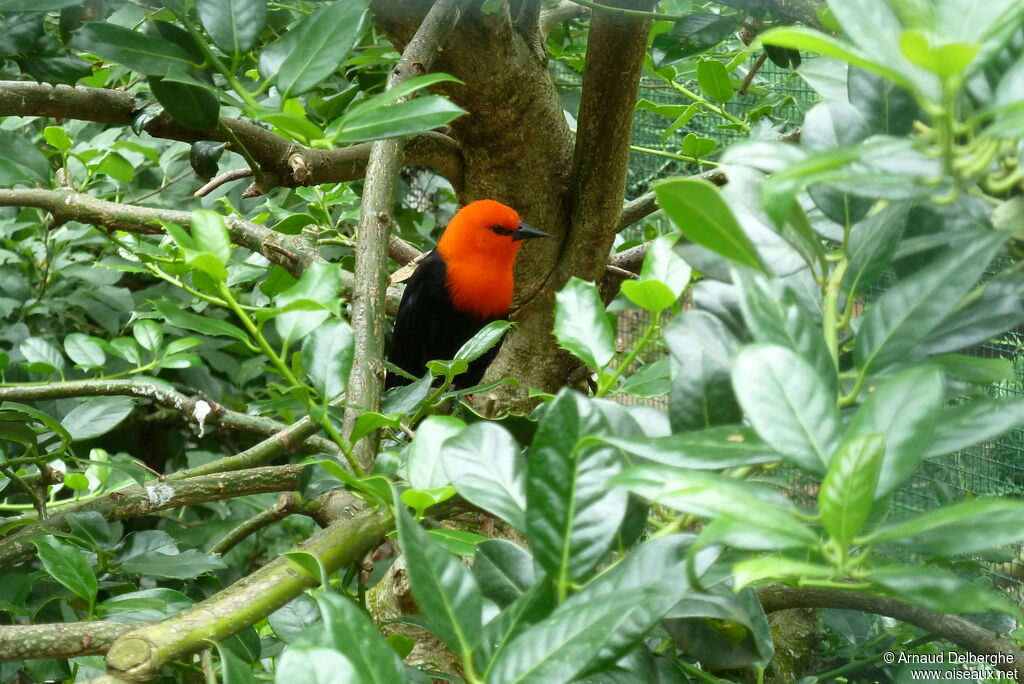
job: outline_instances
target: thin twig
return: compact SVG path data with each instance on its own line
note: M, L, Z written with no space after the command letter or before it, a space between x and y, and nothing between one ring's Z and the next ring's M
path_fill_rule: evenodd
M244 521L232 530L211 548L209 552L223 555L227 553L239 543L249 536L287 517L295 512L297 504L296 496L291 493L285 493L280 496L276 504L271 508L263 511Z
M758 58L754 64L749 70L741 86L737 91L739 95L744 95L747 91L756 75L768 57L766 50Z
M195 191L194 197L199 198L204 197L220 186L233 181L254 176L252 169L247 167L229 170L217 176Z

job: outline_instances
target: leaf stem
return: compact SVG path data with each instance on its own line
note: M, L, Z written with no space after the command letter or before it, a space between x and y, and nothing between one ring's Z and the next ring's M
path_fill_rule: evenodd
M659 328L660 313L656 314L651 313L651 320L640 339L626 357L617 367L613 374L602 379L594 396L601 397L606 395L615 385L619 378L634 361L638 355L649 342Z

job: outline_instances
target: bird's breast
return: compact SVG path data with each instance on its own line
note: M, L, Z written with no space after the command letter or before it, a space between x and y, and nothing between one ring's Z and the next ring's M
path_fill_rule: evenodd
M513 275L511 265L507 266L488 263L465 262L453 262L447 264L447 287L454 307L458 310L482 319L499 319L507 317L511 305L513 290Z

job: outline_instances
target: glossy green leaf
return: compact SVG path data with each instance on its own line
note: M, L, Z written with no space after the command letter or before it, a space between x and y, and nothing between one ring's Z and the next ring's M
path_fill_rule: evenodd
M552 684L572 681L580 672L589 668L598 669L615 661L642 639L650 629L690 589L682 579L686 547L680 537L656 539L643 545L610 571L589 584L553 612L550 616L526 630L498 655L490 671L490 681L513 683L538 683Z
M677 433L739 422L742 414L730 381L730 369L739 344L736 338L717 317L705 311L696 310L684 312L665 327L664 338L672 357L672 385L669 410L672 427Z
M163 333L159 324L150 319L143 319L136 322L133 326L132 332L135 339L146 350L155 353L159 350L162 345L163 339Z
M425 95L414 99L367 111L361 114L347 118L337 139L341 143L352 143L422 133L447 124L468 112L443 96L437 95Z
M317 646L295 644L286 648L276 663L274 682L278 684L292 684L299 682L306 684L336 684L359 681L355 670L349 660L336 650Z
M257 680L253 674L251 666L222 643L218 642L216 646L221 663L220 680L223 684L257 684Z
M732 568L736 591L766 580L777 581L791 579L827 579L831 577L834 571L831 567L796 560L780 556L766 556L739 561Z
M456 557L449 553L413 520L396 497L396 515L399 541L406 560L408 574L416 603L431 626L431 631L456 653L469 653L479 637L482 624L483 597L469 569Z
M450 481L442 459L443 448L446 440L456 435L466 427L462 421L452 416L433 415L428 417L418 426L415 439L411 443L408 459L408 476L410 483L414 488L428 490L448 485Z
M614 448L598 445L580 447L579 442L584 436L605 433L609 430L606 419L589 400L572 391L564 390L547 407L530 447L527 459L526 508L526 534L537 562L557 581L578 580L594 569L610 548L626 510L626 492L608 487L609 480L620 471L620 457Z
M108 396L106 397L91 397L84 400L64 416L61 423L74 441L80 441L97 437L110 431L124 420L131 413L135 401L130 397Z
M303 300L309 300L325 307L338 298L341 286L341 273L339 263L315 263L304 270L298 282L277 297L275 302L280 308ZM324 322L331 315L327 309L313 310L296 310L280 314L273 319L277 332L286 343L301 340Z
M32 543L36 548L44 570L52 577L80 598L90 604L95 600L98 589L97 579L84 554L78 547L52 536L40 536L32 539Z
M955 452L985 441L992 440L1008 431L1024 424L1024 398L984 398L969 401L942 411L937 418L933 436L924 453L924 458L931 458Z
M249 51L254 47L266 20L267 0L197 0L196 9L203 25L215 44L226 54L236 56Z
M976 553L1006 545L1019 543L1024 537L1024 502L1008 499L981 498L954 503L909 519L890 524L868 538L877 543L896 542L928 555L950 557Z
M814 369L801 357L789 349L775 345L759 344L743 348L737 356L732 375L733 387L748 418L762 438L795 464L813 473L823 474L839 441L840 422L834 395L829 394L825 384Z
M678 63L691 56L707 50L721 42L737 29L734 17L708 13L693 13L685 15L680 21L675 22L671 30L656 36L652 41L651 50L655 68L658 69Z
M744 233L718 188L705 180L693 178L677 178L654 182L653 187L660 207L681 232L692 241L709 249L726 258L756 269L762 269L759 257L750 240Z
M62 154L66 154L72 147L72 142L65 131L58 126L48 126L43 130L44 137L47 143L59 150Z
M1015 328L1024 322L1024 274L1018 272L997 276L986 283L980 298L964 305L952 312L939 324L922 345L922 350L929 355L965 349L993 338L1006 331Z
M488 323L460 348L454 357L455 360L474 361L499 343L505 334L512 326L512 322L499 320Z
M484 596L501 607L507 606L525 594L537 581L535 568L532 556L518 545L505 539L491 539L479 544L474 557L473 572Z
M526 464L520 455L520 448L508 431L496 424L488 422L477 422L446 440L442 446L441 457L444 468L452 484L463 498L475 505L501 518L519 530L526 530Z
M191 58L187 53L175 44L158 36L148 35L110 23L102 22L88 22L76 31L72 45L78 49L99 55L105 59L117 62L135 71L148 75L163 76L170 65L175 64L185 68L192 66Z
M325 401L329 401L343 393L346 388L354 357L354 340L352 328L345 320L332 320L321 325L303 340L302 355L302 363L308 377L317 391Z
M849 265L842 281L842 287L847 296L853 296L862 292L873 284L889 265L903 234L907 219L909 206L904 203L889 206L852 227L848 248Z
M106 356L102 347L97 341L82 333L71 333L64 339L64 349L68 356L73 362L86 369L103 368Z
M929 365L911 367L888 378L875 387L870 387L867 397L851 421L847 431L850 436L884 435L884 454L874 496L878 498L887 494L908 480L918 465L932 439L944 402L944 380L937 368Z
M49 161L26 136L19 135L11 131L0 131L0 185L11 186L49 179L51 170Z
M633 303L654 315L656 315L669 308L678 300L666 284L658 280L624 280L620 286L623 294Z
M215 212L207 210L197 210L192 212L191 223L192 234L197 250L204 253L212 254L220 264L226 265L230 259L232 244L222 216Z
M838 380L835 363L826 344L819 324L803 300L791 288L749 269L735 268L731 274L740 291L740 303L746 323L756 341L773 344L789 348L810 363L820 378L825 381L828 391L834 395L838 392Z
M1019 609L988 588L980 587L944 568L917 565L913 566L892 566L874 570L868 578L878 586L882 593L903 602L938 613L960 614L1000 612L1015 616L1019 615Z
M177 554L151 553L137 555L122 562L121 571L131 574L136 574L175 579L189 579L211 571L226 569L226 565L218 554L208 554L192 548Z
M879 370L900 360L910 351L929 336L946 314L954 310L981 275L1005 241L1006 235L991 231L975 235L888 290L867 309L858 332L854 353L854 361L862 373Z
M155 308L171 325L206 335L230 337L244 343L249 343L249 339L246 333L239 328L223 320L211 317L201 316L185 311L169 299L159 299L154 302Z
M218 96L205 88L192 84L183 83L156 75L149 75L147 82L153 95L165 110L178 122L191 129L202 131L215 130L219 122L220 104Z
M845 549L861 530L870 516L875 495L875 491L886 450L885 434L851 436L838 447L822 482L818 496L818 504L824 526L833 540Z
M64 357L56 347L48 341L37 337L28 337L18 345L18 349L29 366L29 371L47 374L62 372L65 366Z
M556 296L554 333L561 347L571 352L590 367L596 369L604 367L615 355L614 339L614 329L606 314L604 305L594 284L577 278L573 277Z
M328 592L322 592L317 599L323 618L326 636L330 644L347 659L355 673L354 681L370 684L391 684L406 681L405 668L398 656L383 638L366 612L349 598Z
M734 93L725 64L715 58L705 58L697 62L696 70L698 82L704 95L721 103L725 103L732 99Z
M681 468L704 469L720 469L739 466L778 462L781 458L749 428L738 426L721 426L693 432L679 433L663 437L624 438L610 437L606 440L626 452L652 462Z
M264 79L270 80L276 76L277 89L283 101L312 90L343 63L364 31L366 14L369 0L353 0L328 4L311 13L276 41L262 50L259 61L259 72Z
M42 12L61 9L80 4L80 0L0 0L0 11L13 13L18 12Z
M479 643L473 655L475 665L486 680L490 681L489 677L490 671L502 652L507 649L514 640L528 628L548 616L556 605L556 597L551 581L542 580L533 585L510 604L504 608L498 616L492 619L484 626Z

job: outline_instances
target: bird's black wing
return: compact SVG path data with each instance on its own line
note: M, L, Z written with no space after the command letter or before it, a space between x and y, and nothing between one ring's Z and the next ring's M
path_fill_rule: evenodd
M388 357L388 361L416 377L422 376L426 371L426 363L431 360L452 358L463 344L491 320L480 319L455 309L448 292L446 265L435 249L418 266L407 284L395 321ZM404 379L390 373L385 384L388 388L406 383Z

